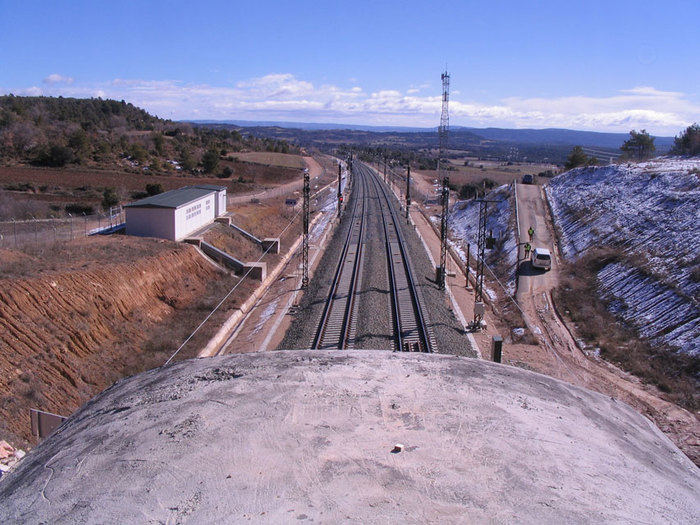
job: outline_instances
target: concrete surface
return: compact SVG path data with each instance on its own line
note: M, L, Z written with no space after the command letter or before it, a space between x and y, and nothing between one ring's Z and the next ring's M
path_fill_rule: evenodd
M242 269L242 273L246 274L248 278L261 281L265 281L267 274L267 262L246 262Z
M280 251L280 238L264 238L261 242L261 248L266 252L274 254L278 254Z
M6 523L256 522L291 523L305 520L319 522L518 522L541 523L592 522L699 523L699 470L651 423L620 401L541 375L507 366L452 356L364 351L283 351L190 360L144 373L119 382L79 410L57 432L28 454L15 472L0 481L0 514ZM390 453L398 442L406 446L400 453Z

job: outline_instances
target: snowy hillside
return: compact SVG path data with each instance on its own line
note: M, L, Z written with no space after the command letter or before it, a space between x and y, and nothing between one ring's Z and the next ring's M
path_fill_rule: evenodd
M598 275L602 296L611 301L611 309L638 329L640 334L658 343L665 344L693 355L700 355L700 322L698 266L700 262L700 159L660 158L630 166L620 165L576 169L554 178L546 189L556 222L562 233L561 245L565 256L572 260L590 248L601 246L617 247L625 256L624 261L607 265Z
M506 184L495 189L487 195L487 199L499 202L488 204L487 231L492 231L494 237L497 241L495 249L486 251L486 263L499 274L498 278L506 278L509 293L513 293L515 285L516 243L513 232L513 196L511 187ZM479 203L473 200L457 201L450 211L449 224L454 247L464 262L466 258L466 245L470 244L472 257L476 256L478 236ZM495 267L500 262L500 271ZM507 272L502 271L507 268Z

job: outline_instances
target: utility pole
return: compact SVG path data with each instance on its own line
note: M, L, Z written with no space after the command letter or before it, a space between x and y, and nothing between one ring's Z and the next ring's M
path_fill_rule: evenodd
M483 307L476 308L479 303L483 304L483 288L484 264L486 237L487 201L483 199L479 201L479 222L477 248L476 273L475 294L474 324L477 325L483 318Z
M440 124L438 130L439 148L437 165L438 173L442 178L442 204L441 227L441 240L440 263L438 275L438 285L440 289L445 289L446 283L446 263L447 241L448 217L449 195L449 178L446 176L444 166L444 159L446 155L449 126L449 92L450 76L446 70L441 74L442 88L442 104Z
M438 285L441 290L444 290L446 286L446 263L447 241L447 233L448 221L447 221L449 201L449 178L445 176L442 180L442 201L441 224L440 233L441 241L440 264L438 274Z
M343 199L342 198L341 184L342 180L342 167L340 161L338 164L338 177L337 200L337 215L339 219L341 215L341 208Z
M387 183L387 162L386 153L385 153L383 158L384 160L384 165L383 176L385 184Z
M309 173L308 169L304 169L304 175L303 198L303 235L302 258L303 271L302 278L302 288L307 288L309 281L309 259L308 255L309 245L309 230L310 208L310 186Z
M487 206L489 202L495 203L495 200L479 199L479 221L476 266L475 297L474 317L472 326L474 330L480 329L480 324L483 319L485 309L483 289L485 258L485 250L488 244L489 249L493 248L493 244L494 240L492 235L486 236L487 218L488 211Z
M406 196L405 194L406 202L406 219L408 222L409 216L409 209L411 204L410 183L410 163L407 167L406 184Z
M466 284L465 286L468 290L469 286L469 282L470 264L470 243L467 243L466 265L466 274L465 272L466 280Z

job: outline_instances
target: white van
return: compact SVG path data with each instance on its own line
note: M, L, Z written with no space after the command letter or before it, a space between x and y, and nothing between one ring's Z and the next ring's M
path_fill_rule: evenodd
M533 267L546 270L551 270L551 255L548 249L542 248L536 248L532 251L531 258L531 263Z

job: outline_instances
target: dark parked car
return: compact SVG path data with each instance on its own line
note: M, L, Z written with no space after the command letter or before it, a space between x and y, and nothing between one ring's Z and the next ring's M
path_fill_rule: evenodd
M523 176L522 181L523 184L533 184L534 182L534 178L532 174L527 174Z

